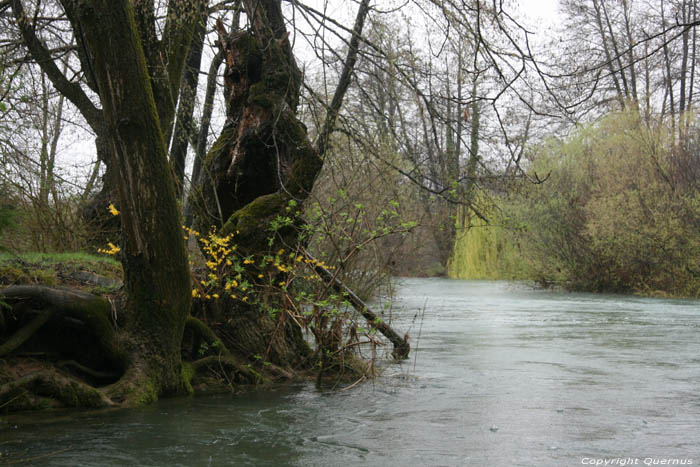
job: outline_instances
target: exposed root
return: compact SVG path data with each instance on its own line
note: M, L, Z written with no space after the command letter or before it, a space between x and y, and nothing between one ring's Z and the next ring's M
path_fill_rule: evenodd
M154 402L158 399L158 392L152 380L137 366L133 366L126 371L120 380L104 389L104 393L113 401L123 407L135 407Z
M218 349L220 354L227 356L232 354L210 327L202 321L194 317L190 316L186 322L186 328L193 332L198 337L204 340L205 343L211 347L214 347Z
M55 370L43 369L17 379L0 387L0 407L5 410L16 409L36 408L42 403L33 396L47 397L57 401L67 407L86 407L97 408L113 406L114 404L106 395L99 390L73 378L61 374Z
M198 360L190 364L196 375L212 375L229 382L229 384L249 384L259 382L262 377L261 374L252 369L249 365L244 364L235 357L230 356L209 356Z
M73 320L85 325L95 337L97 341L101 346L101 350L109 360L116 362L123 358L114 342L115 334L113 324L110 319L112 307L108 300L91 294L69 289L45 287L46 286L14 286L0 289L0 297L12 303L23 303L37 309L46 309L66 319ZM28 337L39 329L41 321L37 321L28 331L33 330ZM15 336L23 331L23 327ZM47 320L52 317L48 315ZM31 326L33 322L26 326Z
M105 371L100 371L92 369L73 360L58 362L57 366L61 368L68 369L72 369L93 379L102 381L107 380L114 381L120 377L120 373Z
M0 357L4 357L18 348L34 335L42 326L52 318L55 313L55 308L50 308L42 312L26 325L13 334L4 344L0 345Z
M189 317L185 323L186 335L192 338L182 349L185 360L203 356L193 362L182 362L181 386L170 380L170 391L163 391L164 384L159 378L159 359L143 352L141 337L128 332L128 318L119 322L120 330L112 319L112 306L108 300L84 292L40 286L15 286L0 289L0 298L13 307L3 314L7 321L0 331L5 340L0 347L0 411L30 410L48 407L135 407L155 401L159 396L203 390L223 389L234 390L239 386L263 384L283 380L293 380L300 376L299 349L308 348L301 335L289 334L284 320L275 322L266 315L257 314L251 309L244 309L223 327L215 329L195 317ZM336 385L343 381L360 381L372 374L372 367L351 355L355 343L344 346L329 345L322 351L321 366L315 366L318 383ZM290 348L272 347L270 341L288 343ZM374 324L382 331L382 322L373 318ZM250 352L251 342L260 352ZM303 374L311 377L313 370Z

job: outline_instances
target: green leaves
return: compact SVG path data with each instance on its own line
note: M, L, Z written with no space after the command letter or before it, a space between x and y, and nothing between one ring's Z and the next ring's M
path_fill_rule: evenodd
M700 231L695 226L700 225L699 189L696 183L683 184L686 170L677 162L698 150L694 147L681 148L673 136L673 129L658 121L649 125L634 111L610 114L594 125L582 128L564 141L550 141L537 149L530 169L539 173L551 172L550 180L541 185L525 187L523 198L511 200L509 222L518 232L525 252L532 265L535 276L545 281L561 281L572 289L649 293L666 292L679 295L700 295L700 276L691 272L700 261Z

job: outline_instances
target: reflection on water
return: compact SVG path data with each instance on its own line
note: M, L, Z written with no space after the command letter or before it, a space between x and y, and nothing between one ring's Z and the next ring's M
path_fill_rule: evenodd
M206 465L297 465L301 466L398 465L554 466L581 465L582 458L644 457L690 459L700 464L700 301L651 299L537 291L516 284L425 279L404 281L394 305L394 322L401 331L410 327L414 352L411 360L400 365L390 364L380 379L342 392L317 392L311 384L233 396L170 400L139 410L76 414L48 421L46 414L0 418L0 464L31 458L30 465L72 466L141 465L195 466Z

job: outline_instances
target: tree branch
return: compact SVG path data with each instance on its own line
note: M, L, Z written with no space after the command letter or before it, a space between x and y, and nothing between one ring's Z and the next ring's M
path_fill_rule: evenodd
M79 84L69 81L57 66L48 50L36 35L31 21L26 15L21 0L12 0L12 6L13 14L18 25L25 44L35 60L42 70L49 78L56 89L70 100L79 110L90 126L95 132L99 131L102 119L102 112L92 103Z
M342 72L330 106L328 109L324 125L319 135L317 146L317 150L319 157L323 158L327 148L330 135L332 133L343 99L351 81L352 74L357 58L361 36L365 20L370 9L369 4L369 0L362 0L357 13L346 59L344 63Z

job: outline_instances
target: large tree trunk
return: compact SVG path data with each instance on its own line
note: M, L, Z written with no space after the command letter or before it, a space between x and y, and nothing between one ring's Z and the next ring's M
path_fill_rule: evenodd
M185 387L181 373L180 346L191 299L188 264L176 201L175 190L143 51L138 36L131 5L128 0L98 0L79 4L78 12L99 90L110 138L112 165L118 176L118 190L122 227L122 258L128 317L129 352L125 381L122 388L125 398L133 397L136 387L140 403L160 395L183 392Z
M282 248L293 248L300 242L296 214L310 193L323 163L322 158L355 63L360 34L368 11L369 0L363 0L359 10L347 59L316 148L311 144L305 127L296 116L302 77L294 58L283 19L279 0L245 0L244 5L250 17L251 31L235 31L228 33L220 21L217 26L225 64L225 94L227 110L227 121L221 134L204 161L199 185L194 189L191 200L196 216L194 224L199 231L207 231L214 225L224 234L234 233L239 253L260 257ZM231 325L221 334L228 335L230 347L243 345L248 353L258 353L274 363L289 364L300 363L308 349L302 338L298 323L281 313L274 323L263 309L245 304L223 304L228 308L222 311ZM294 219L293 223L274 232L270 231L271 221L279 216ZM284 300L280 295L277 307L284 309Z
M284 209L293 198L300 202L308 196L321 165L321 160L311 145L304 127L295 116L302 76L296 65L285 32L278 1L259 2L258 8L248 10L265 18L253 21L253 32L235 31L229 35L221 22L217 25L225 63L225 94L227 109L227 121L224 129L204 162L199 186L195 188L192 200L196 229L206 233L214 226L225 234L238 232L235 241L239 251L245 255L263 255L272 249L280 248L279 237L271 246L267 239L274 234L267 229L274 216L286 213ZM230 347L248 356L261 355L269 361L282 365L297 365L308 350L299 329L291 319L281 325L256 306L224 299L216 304L228 323L221 332ZM283 235L294 244L296 234L292 228L277 233Z

